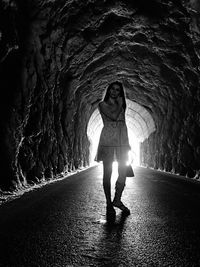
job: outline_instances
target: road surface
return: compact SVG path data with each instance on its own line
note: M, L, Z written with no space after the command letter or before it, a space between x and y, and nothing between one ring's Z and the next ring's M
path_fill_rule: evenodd
M135 168L135 178L128 178L122 200L131 210L130 216L126 217L121 216L121 212L118 209L115 223L107 223L105 216L105 201L102 186L102 165L91 168L58 182L47 185L31 192L26 193L18 199L11 201L0 206L0 267L44 267L115 266L121 267L126 266L179 266L200 266L200 183L187 179L177 178L176 176L140 167ZM116 172L112 178L112 191L116 177Z

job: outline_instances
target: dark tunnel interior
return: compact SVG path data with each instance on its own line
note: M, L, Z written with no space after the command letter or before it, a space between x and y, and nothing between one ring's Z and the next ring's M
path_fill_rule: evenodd
M54 179L58 175L64 175L78 168L88 166L92 163L95 153L95 146L102 124L97 108L98 103L109 83L118 80L123 83L126 93L128 110L126 115L130 138L138 156L138 164L148 167L186 176L190 178L200 178L200 172L200 40L200 5L198 0L152 0L144 1L129 0L105 1L89 0L83 1L73 0L69 1L59 0L50 1L38 0L2 0L0 6L0 71L1 79L0 118L0 157L2 174L0 178L0 186L2 190L15 189L44 180Z

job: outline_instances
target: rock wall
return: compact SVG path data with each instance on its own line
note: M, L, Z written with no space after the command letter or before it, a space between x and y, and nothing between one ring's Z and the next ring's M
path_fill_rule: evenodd
M16 188L46 179L51 179L55 176L89 164L89 142L86 134L88 121L109 82L119 79L124 83L127 98L145 107L153 117L157 129L141 146L141 161L143 165L192 176L197 175L200 169L199 157L200 152L199 129L200 125L199 54L199 6L198 1L135 1L76 1L66 1L62 0L48 1L37 0L29 1L16 1L2 0L0 8L0 47L2 92L1 99L1 135L0 142L2 170L4 174L0 179L0 188Z
M200 141L199 137L200 127L200 108L199 103L200 99L199 76L199 54L200 50L199 41L199 31L200 21L199 17L200 7L198 1L192 1L186 6L182 5L182 11L186 12L188 18L170 19L170 27L177 30L176 38L171 45L172 48L168 51L168 60L172 61L171 69L164 69L163 72L164 77L172 89L170 93L170 97L174 103L169 103L165 115L162 120L158 120L158 124L157 131L141 144L141 164L150 167L190 177L195 178L200 178ZM183 50L178 48L180 39L182 40ZM181 23L184 19L185 23Z

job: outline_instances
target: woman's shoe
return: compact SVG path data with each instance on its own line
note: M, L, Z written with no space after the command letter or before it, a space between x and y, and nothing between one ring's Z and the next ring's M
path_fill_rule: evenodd
M127 214L128 216L130 214L130 210L120 201L118 201L114 200L112 203L114 207L116 207L120 209L121 211L122 209L122 212Z

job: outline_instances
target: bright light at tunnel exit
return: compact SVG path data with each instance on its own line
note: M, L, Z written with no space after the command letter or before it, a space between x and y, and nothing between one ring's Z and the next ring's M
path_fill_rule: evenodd
M140 145L139 141L136 138L132 139L134 138L130 139L129 137L129 141L132 149L130 150L128 154L128 159L127 164L128 166L130 163L133 168L140 165ZM116 161L114 161L112 167L113 173L115 176L118 172L118 162ZM133 149L134 147L134 151Z
M129 131L129 141L131 148L130 152L129 150L129 155L127 164L131 164L133 167L138 166L140 166L140 142L132 132L131 135Z

